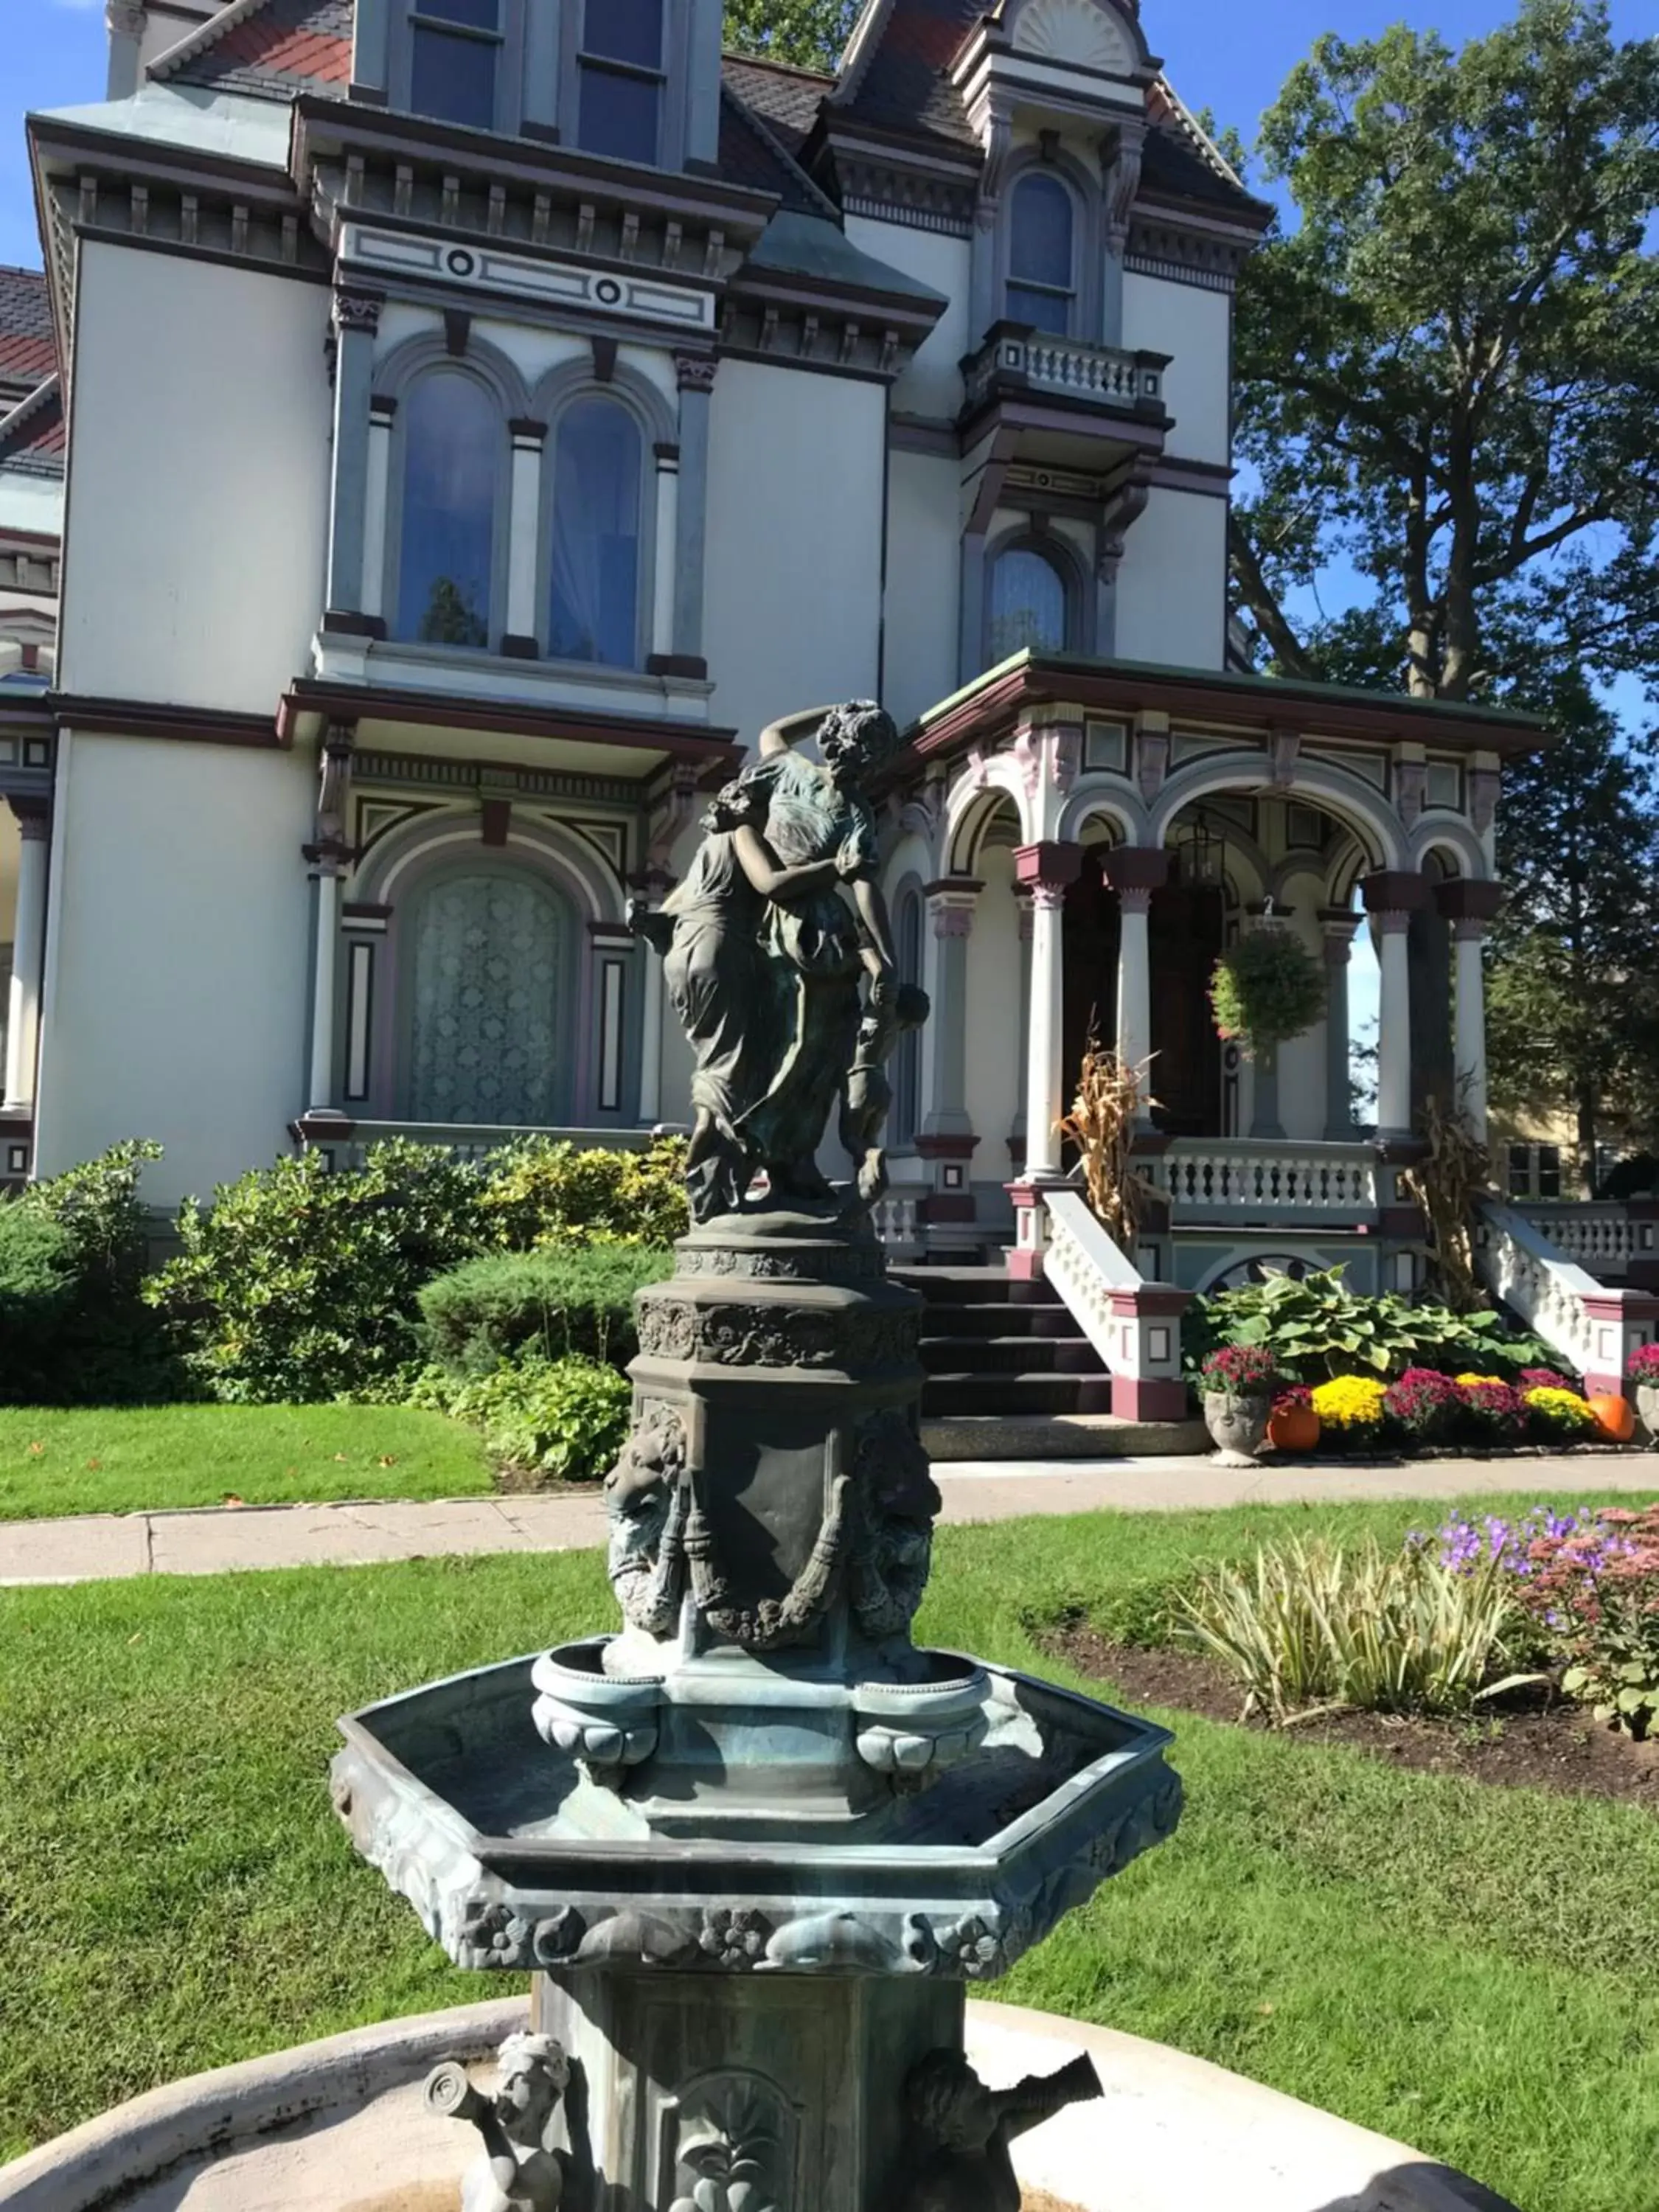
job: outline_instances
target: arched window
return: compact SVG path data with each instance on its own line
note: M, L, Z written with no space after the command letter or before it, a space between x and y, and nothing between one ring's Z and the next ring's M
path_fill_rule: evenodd
M896 1147L908 1146L915 1141L921 1121L921 1030L913 1027L902 1032L898 1045L894 1071L890 1143ZM923 981L923 902L920 893L912 889L900 901L896 920L895 950L900 978L904 982L921 986Z
M1005 311L1007 319L1061 336L1071 332L1076 285L1073 202L1066 186L1051 173L1036 170L1020 178L1012 192L1010 212L1008 273Z
M553 461L551 576L548 652L552 658L631 669L639 664L641 585L642 438L637 421L628 407L606 397L580 398L559 419Z
M418 891L409 912L410 947L404 1113L415 1121L499 1126L556 1126L568 1109L565 1077L574 1037L573 924L564 902L550 886L523 869L475 867L439 876Z
M1068 594L1066 579L1056 562L1031 545L1016 545L1002 552L995 560L991 576L988 645L988 665L994 665L1024 650L1058 653L1068 647Z
M404 422L404 453L396 634L400 640L484 648L491 643L495 521L505 432L500 411L484 385L461 370L439 368L422 376L406 398Z

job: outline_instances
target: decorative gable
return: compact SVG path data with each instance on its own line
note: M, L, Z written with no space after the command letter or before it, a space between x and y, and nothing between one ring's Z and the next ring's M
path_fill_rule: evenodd
M1118 10L1099 0L1026 0L1011 25L1013 50L1054 63L1072 64L1115 76L1128 76L1144 60L1140 42Z

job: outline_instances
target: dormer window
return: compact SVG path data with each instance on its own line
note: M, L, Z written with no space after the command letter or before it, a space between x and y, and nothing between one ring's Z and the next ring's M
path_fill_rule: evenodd
M410 12L410 106L420 114L481 130L496 127L497 88L502 45L501 0L416 0Z
M1005 313L1008 320L1060 336L1072 334L1077 290L1074 207L1071 192L1055 174L1038 169L1023 175L1013 188L1009 217L1008 268Z
M583 151L652 166L659 162L664 92L664 0L586 0L580 61L579 143Z

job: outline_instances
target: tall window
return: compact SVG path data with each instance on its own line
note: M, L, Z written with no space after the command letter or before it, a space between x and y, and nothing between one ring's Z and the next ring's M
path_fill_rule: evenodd
M559 419L553 466L551 581L548 652L554 658L629 668L637 665L640 645L642 444L640 428L632 413L617 401L598 396L576 401Z
M397 635L404 641L486 648L492 640L491 592L503 422L492 397L477 380L461 371L440 368L422 377L407 398L404 416L404 466L399 556Z
M651 165L659 162L663 95L664 0L586 0L580 69L579 146L593 154Z
M464 125L489 129L495 125L501 37L501 0L416 0L411 13L411 69L410 104L415 112Z
M992 571L988 646L991 666L1022 651L1058 653L1067 648L1067 593L1065 578L1054 562L1032 546L1014 546L999 556Z
M405 1112L416 1121L500 1126L556 1124L565 1107L559 1069L568 1062L573 1033L568 980L571 947L569 917L556 892L527 873L501 870L443 877L417 897L410 919L413 943L409 1000Z
M1005 307L1007 319L1064 336L1071 331L1075 288L1074 213L1072 195L1056 177L1039 171L1026 174L1017 183L1012 198L1009 239L1009 275Z

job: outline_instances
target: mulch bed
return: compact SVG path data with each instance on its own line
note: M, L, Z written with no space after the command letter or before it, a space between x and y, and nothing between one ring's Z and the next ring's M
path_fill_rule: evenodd
M1526 1786L1618 1799L1659 1814L1659 1741L1636 1744L1597 1725L1584 1708L1528 1694L1483 1707L1478 1717L1464 1722L1362 1713L1338 1715L1296 1724L1288 1733L1302 1741L1346 1745L1399 1766L1431 1773L1457 1774L1500 1786ZM1114 1644L1085 1627L1072 1627L1045 1639L1046 1648L1091 1680L1107 1680L1132 1705L1158 1705L1216 1721L1267 1729L1266 1721L1239 1722L1243 1692L1221 1667L1196 1654Z

